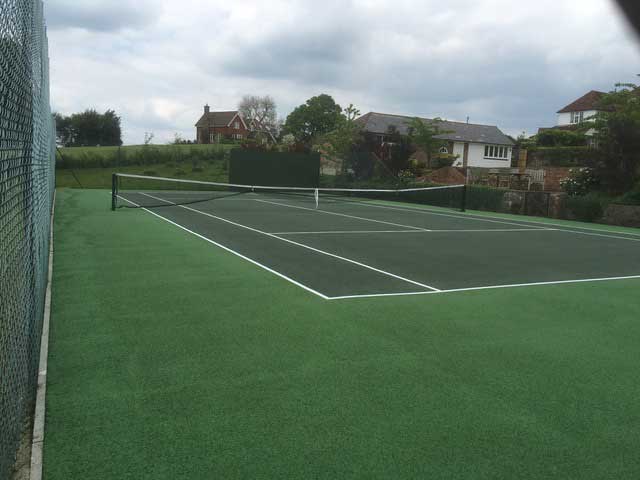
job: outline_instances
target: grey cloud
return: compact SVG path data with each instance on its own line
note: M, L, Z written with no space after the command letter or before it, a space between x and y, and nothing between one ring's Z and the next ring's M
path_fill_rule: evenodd
M222 68L224 72L230 75L246 76L260 78L283 79L312 84L338 85L349 69L349 65L360 43L360 38L355 32L329 29L327 31L313 32L282 32L271 37L236 47L223 63Z
M46 17L48 26L53 29L81 28L89 31L104 32L115 32L127 28L138 28L154 23L158 16L158 7L145 1L137 1L131 4L103 0L85 1L56 0L46 4Z

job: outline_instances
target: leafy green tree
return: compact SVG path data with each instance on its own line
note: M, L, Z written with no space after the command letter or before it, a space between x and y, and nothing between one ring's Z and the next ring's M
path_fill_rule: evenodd
M592 127L591 122L585 122L581 128L574 131L568 130L552 129L544 130L536 135L536 144L539 146L550 147L573 146L582 146L586 145L586 140L585 131Z
M606 189L613 193L621 193L631 188L640 177L640 88L634 84L616 84L617 89L603 96L599 106L601 110L596 116L595 121L596 138L601 157L598 167L599 175Z
M402 173L410 169L410 157L416 151L410 136L402 135L395 125L390 125L386 133L386 139L385 147L386 151L384 154L388 167L394 176L398 176Z
M447 145L447 141L442 139L437 138L437 136L452 132L440 128L439 123L443 120L436 118L430 121L426 121L420 118L416 117L409 122L409 137L414 146L422 150L427 155L427 166L431 169L433 156L438 153L441 148Z
M59 114L55 114L57 136L58 142L65 146L118 146L122 144L121 135L121 120L114 110L108 110L102 115L92 108L80 113L76 113L66 117Z
M338 128L345 118L342 112L342 108L334 100L331 96L324 94L307 99L306 103L295 108L288 116L285 122L283 129L283 134L293 134L297 141L310 145L314 138L328 133Z
M335 129L323 135L316 137L316 145L325 155L344 159L352 152L361 135L361 127L354 121L361 113L351 104L343 110L343 116L338 122Z

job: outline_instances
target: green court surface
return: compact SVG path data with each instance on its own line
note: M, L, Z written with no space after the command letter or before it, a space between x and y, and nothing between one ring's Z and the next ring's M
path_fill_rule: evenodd
M59 190L57 194L53 291L44 466L45 479L102 478L467 478L638 478L640 474L640 382L640 294L640 231L514 216L423 209L412 204L321 201L318 210L306 199L250 194L190 205L110 211L109 191ZM129 201L144 203L148 194L165 201L171 193L128 194Z

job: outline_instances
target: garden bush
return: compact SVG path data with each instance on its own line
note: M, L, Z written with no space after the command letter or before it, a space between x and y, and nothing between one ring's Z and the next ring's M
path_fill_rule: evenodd
M560 181L561 188L570 196L584 196L594 189L599 183L599 181L594 170L587 167L583 167L581 168L574 168L569 170L569 177Z
M600 195L592 192L586 195L578 196L567 196L567 212L569 218L582 221L591 222L598 220L603 216L606 207L609 201Z

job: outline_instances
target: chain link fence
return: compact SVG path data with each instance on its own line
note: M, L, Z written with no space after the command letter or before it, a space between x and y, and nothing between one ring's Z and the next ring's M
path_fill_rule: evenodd
M48 48L43 16L43 6L41 0L0 0L0 479L9 478L22 435L30 425L30 419L36 392L40 341L47 276L51 211L54 188L54 168L55 130L49 106L49 79Z

